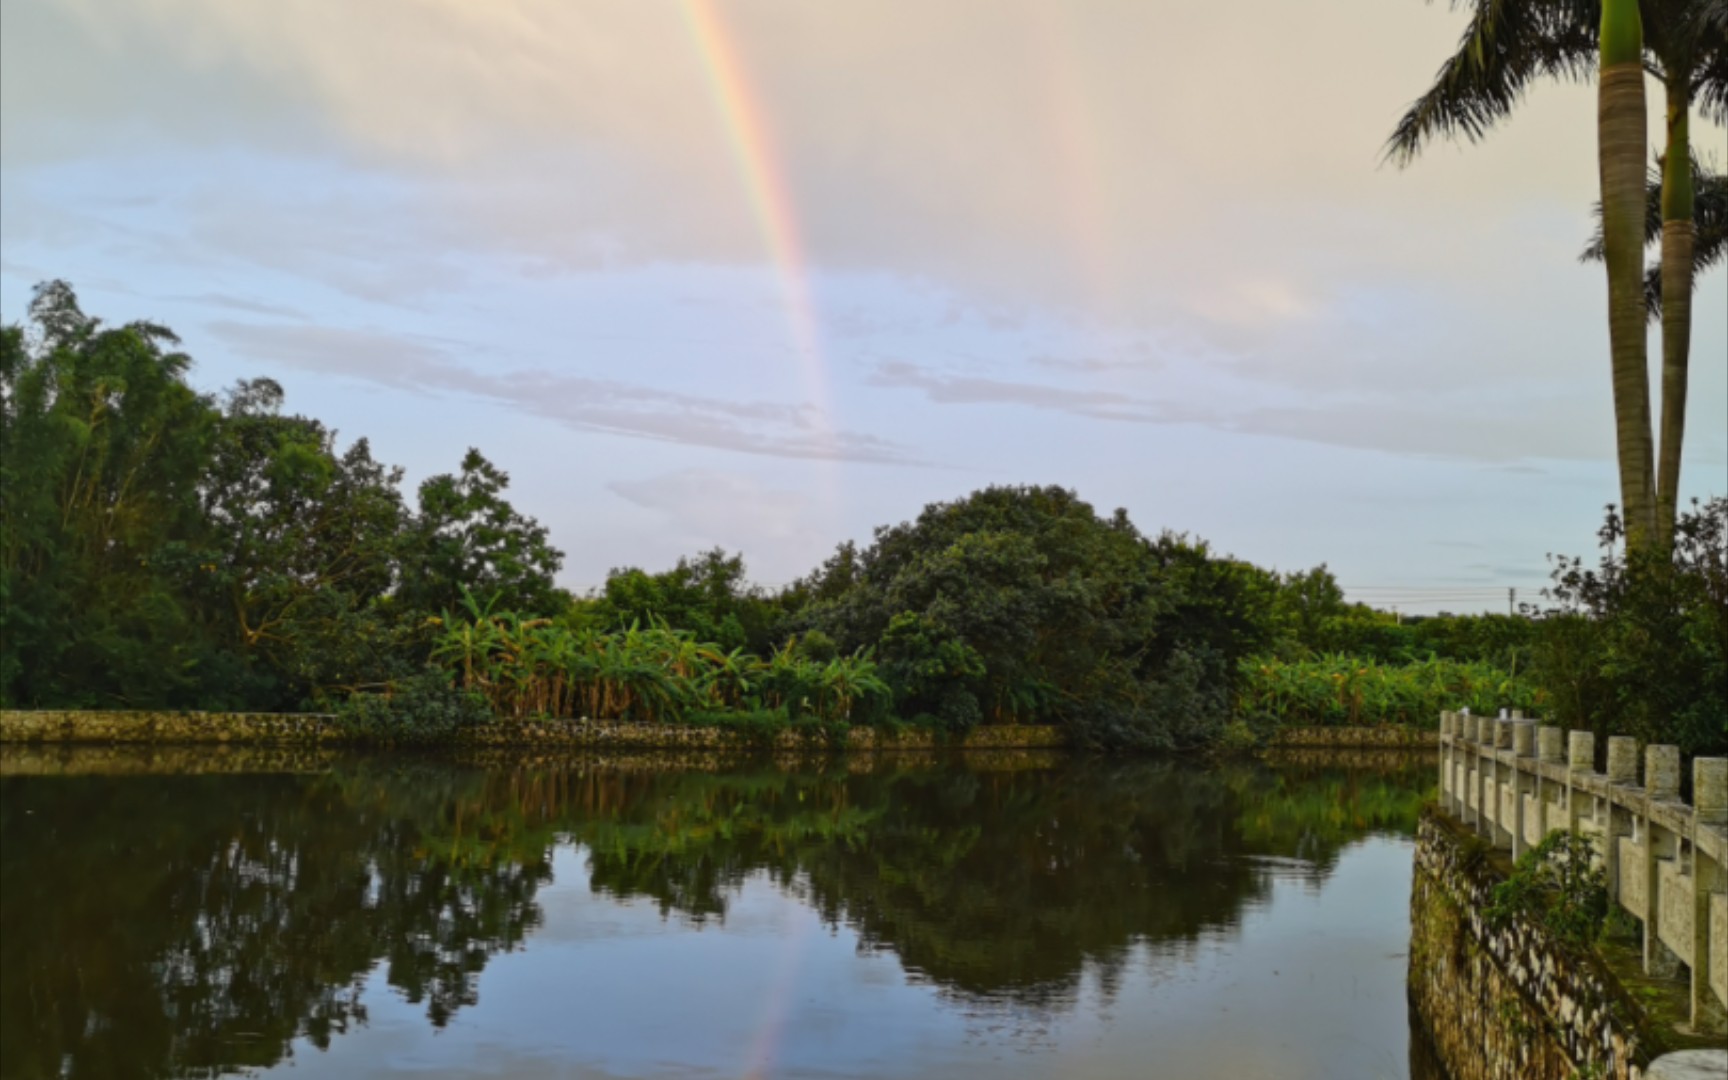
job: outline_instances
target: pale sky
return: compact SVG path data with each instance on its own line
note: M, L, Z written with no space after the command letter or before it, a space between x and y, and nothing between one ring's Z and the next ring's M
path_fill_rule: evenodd
M1320 0L1229 5L984 0L678 3L671 0L314 0L272 4L206 0L6 0L0 10L0 319L20 319L35 281L66 277L91 312L113 321L150 316L180 333L202 389L267 374L287 387L289 408L318 417L419 479L451 469L471 444L511 474L513 502L545 523L567 555L563 584L582 590L624 563L656 569L713 544L744 552L755 580L778 585L808 571L839 543L990 483L1058 483L1154 532L1171 527L1261 564L1293 570L1325 561L1360 600L1401 595L1405 611L1503 609L1508 585L1533 600L1550 552L1591 553L1603 504L1616 500L1603 271L1577 262L1596 193L1594 87L1546 85L1481 146L1436 145L1410 169L1381 164L1384 137L1454 45L1465 15L1417 0ZM1728 291L1720 268L1699 282L1685 489L1699 496L1728 490ZM1694 121L1703 152L1728 158L1723 129Z

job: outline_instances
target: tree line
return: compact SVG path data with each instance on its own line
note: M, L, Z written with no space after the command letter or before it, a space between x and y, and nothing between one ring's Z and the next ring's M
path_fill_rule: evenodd
M1209 745L1244 718L1263 728L1283 722L1421 722L1446 703L1568 709L1567 723L1673 734L1690 747L1722 740L1728 623L1722 499L1682 517L1671 572L1651 586L1627 573L1616 517L1600 569L1560 562L1549 611L1404 621L1347 601L1327 568L1281 573L1228 556L1180 532L1143 533L1121 508L1105 515L1063 487L988 487L841 546L820 566L781 590L751 586L742 555L716 549L681 559L670 569L615 568L592 594L575 597L555 584L563 557L543 526L508 501L508 476L475 450L406 496L400 469L375 461L364 437L344 445L321 421L287 411L281 386L261 377L209 395L188 382L189 360L168 328L145 322L112 327L83 312L68 284L39 286L24 323L0 331L0 702L9 707L339 711L357 734L389 739L446 737L466 725L550 716L746 725L912 723L954 733L985 723L1061 724L1080 745L1159 749Z

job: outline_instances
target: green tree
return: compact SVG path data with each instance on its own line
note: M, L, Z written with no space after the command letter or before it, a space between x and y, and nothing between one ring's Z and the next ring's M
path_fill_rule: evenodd
M604 630L621 629L634 623L651 624L657 621L691 632L700 640L716 643L726 649L742 649L761 655L768 653L781 636L783 607L762 590L749 584L743 557L717 547L693 557L681 557L671 570L653 574L635 567L612 569L600 597L582 602L580 618Z
M563 553L550 545L547 530L533 518L520 515L503 495L509 484L508 476L472 447L464 456L458 474L440 474L425 481L418 490L419 507L403 556L402 603L411 608L434 613L459 609L464 591L493 600L502 609L553 615L568 607L569 596L555 586L554 577L562 565Z
M1692 155L1685 184L1670 179L1674 170L1667 155L1675 152L1674 143L1686 141L1683 123L1679 140L1673 136L1674 112L1670 104L1670 148L1659 160L1646 185L1644 243L1659 245L1659 259L1644 272L1644 299L1648 317L1661 321L1663 350L1661 412L1657 484L1657 526L1663 547L1671 545L1678 493L1689 372L1691 301L1697 278L1722 260L1728 249L1728 177ZM1606 255L1599 204L1597 232L1583 254L1585 260L1602 261ZM1675 297L1674 303L1663 304L1664 295ZM1688 200L1692 208L1688 216L1683 208Z
M0 600L0 701L15 705L98 705L133 707L195 704L207 646L198 633L182 576L187 554L202 533L198 490L218 417L210 401L186 384L189 361L169 329L145 321L111 328L83 312L70 285L56 281L38 286L28 310L28 325L0 330Z
M1656 500L1642 285L1642 251L1643 181L1647 147L1642 25L1638 0L1602 0L1597 124L1605 264L1607 268L1610 342L1622 497L1629 541L1634 547L1657 541Z
M1343 617L1348 611L1343 591L1324 563L1309 570L1288 572L1280 579L1274 609L1280 625L1302 650L1313 652L1326 648L1325 631L1328 621Z
M282 414L283 389L271 379L243 380L229 394L200 491L210 532L210 553L195 575L221 637L270 705L293 708L304 698L405 673L393 660L399 642L389 623L400 546L407 517L399 490L401 470L374 462L365 438L338 453L333 432L314 419Z
M1433 84L1407 111L1389 140L1388 155L1406 164L1437 134L1478 140L1510 114L1532 82L1544 78L1583 80L1598 73L1604 232L1610 287L1610 333L1622 501L1634 541L1667 545L1676 509L1690 341L1690 294L1699 265L1690 151L1689 112L1696 105L1718 121L1728 117L1728 5L1712 0L1473 0L1472 16L1455 54L1442 65ZM1654 467L1641 303L1643 177L1646 148L1643 80L1646 67L1663 83L1667 107L1661 210L1661 275L1674 302L1663 310L1664 357L1661 472Z
M1539 622L1533 667L1538 681L1553 694L1555 719L1566 726L1596 731L1600 740L1610 735L1633 735L1644 741L1677 744L1688 754L1728 753L1728 499L1718 498L1679 516L1673 553L1667 558L1629 546L1623 519L1611 509L1598 535L1601 553L1596 567L1587 567L1581 558L1554 558L1551 585L1544 593L1552 603Z
M874 646L903 714L933 716L949 727L963 727L974 721L1066 723L1082 741L1116 745L1170 746L1201 741L1223 720L1223 703L1240 658L1270 641L1270 578L1172 533L1146 540L1120 509L1106 519L1069 491L1054 487L991 487L957 501L928 505L915 521L878 529L872 544L861 552L845 549L797 589L817 599L795 618L827 633L846 651Z

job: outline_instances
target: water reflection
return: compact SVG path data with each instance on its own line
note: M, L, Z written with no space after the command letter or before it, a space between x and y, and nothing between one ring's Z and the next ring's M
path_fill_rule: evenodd
M1408 835L1432 772L1424 760L1379 770L1151 762L1071 762L1055 768L786 771L767 767L701 772L583 766L481 769L446 763L350 759L316 775L3 778L0 792L0 1075L93 1077L200 1076L276 1064L298 1039L322 1048L369 1017L361 989L379 976L436 1028L478 1001L478 975L498 953L532 946L554 865L580 852L593 893L616 902L648 902L673 921L724 925L752 881L795 896L825 923L959 1002L994 1002L1045 1010L1071 1008L1087 979L1107 1006L1135 949L1184 947L1238 923L1282 878L1324 883L1346 845L1376 832Z

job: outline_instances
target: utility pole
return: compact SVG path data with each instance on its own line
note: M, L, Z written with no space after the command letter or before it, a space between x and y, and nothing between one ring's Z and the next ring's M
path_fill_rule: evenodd
M1509 615L1516 616L1516 588L1512 587L1508 589L1509 601Z

